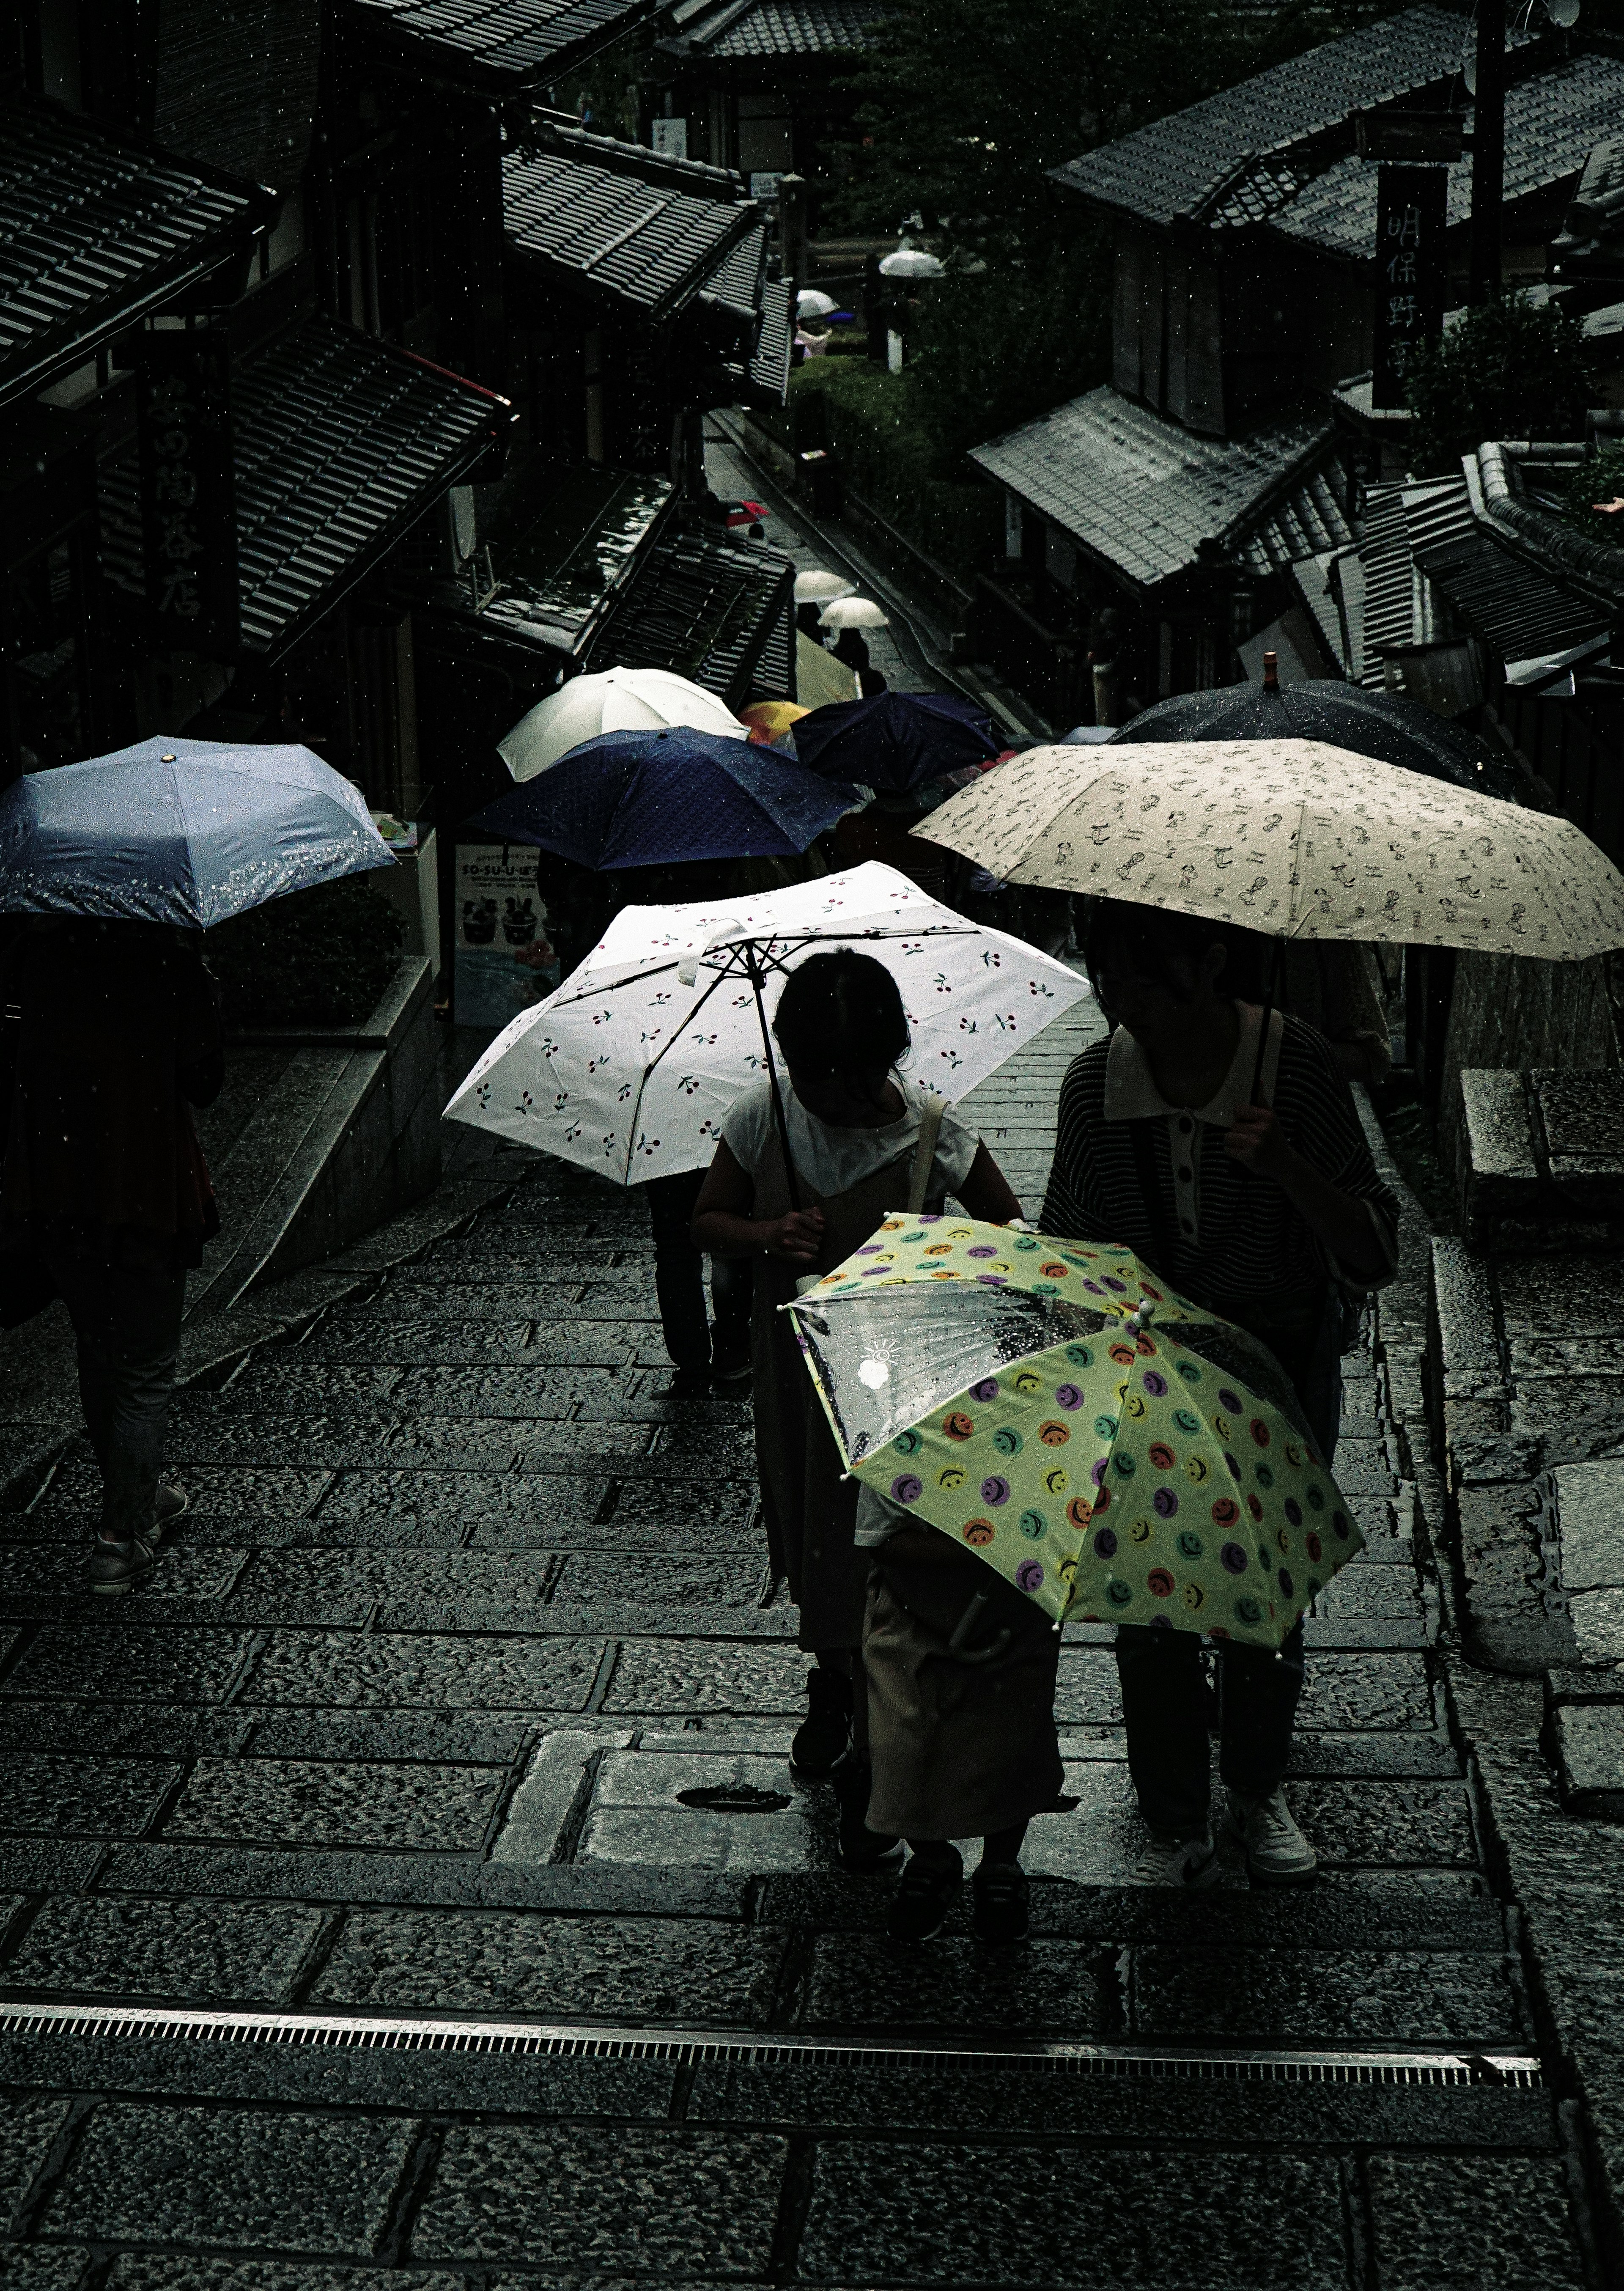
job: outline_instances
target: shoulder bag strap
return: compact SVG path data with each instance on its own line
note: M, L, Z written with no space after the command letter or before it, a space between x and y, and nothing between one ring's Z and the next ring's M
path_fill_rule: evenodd
M945 1101L933 1095L927 1097L921 1110L920 1129L911 1175L908 1199L905 1206L910 1212L917 1214L923 1207L927 1198Z

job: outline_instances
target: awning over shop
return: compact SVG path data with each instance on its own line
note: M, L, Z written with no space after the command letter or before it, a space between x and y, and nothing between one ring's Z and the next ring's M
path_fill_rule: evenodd
M231 374L231 417L241 652L262 656L280 653L376 565L446 488L462 480L512 426L508 401L361 333L313 316L242 362ZM102 570L114 587L136 599L146 597L138 450L133 440L102 468L100 506Z
M0 107L0 403L39 391L189 285L247 252L253 234L274 217L276 199L248 183L112 135L86 119L57 108Z
M760 211L736 174L548 122L527 129L521 146L503 154L502 167L506 235L510 248L557 286L626 304L656 320L671 318L700 293L723 257L760 228Z
M551 655L554 670L587 648L672 499L674 487L668 478L580 464L550 472L543 508L513 540L494 545L494 587L477 601L464 591L438 594L434 601L447 621L486 649L513 645Z
M654 0L347 0L353 20L382 55L395 59L422 75L447 81L496 98L532 96L653 13Z
M1332 450L1331 427L1315 409L1278 416L1240 437L1218 440L1186 430L1106 385L970 452L970 458L1006 489L1102 565L1143 592L1215 557L1245 562L1260 574L1274 569L1300 535L1304 553L1352 538L1333 492L1317 479Z
M744 705L766 661L766 681L783 693L793 692L792 562L776 550L723 535L715 528L685 521L672 524L647 550L591 647L591 665L660 666L672 669L717 693L735 708ZM765 661L776 639L777 657Z

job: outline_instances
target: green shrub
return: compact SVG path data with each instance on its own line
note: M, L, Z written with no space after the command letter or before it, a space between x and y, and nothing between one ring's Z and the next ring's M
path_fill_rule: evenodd
M1408 398L1416 416L1411 463L1418 475L1455 473L1461 457L1486 440L1572 438L1580 434L1590 391L1590 372L1579 322L1556 305L1536 306L1521 291L1510 290L1468 311L1452 329L1419 351L1408 375Z
M271 901L211 929L205 941L205 959L221 988L225 1023L229 1027L355 1025L367 1018L394 975L406 926L398 910L362 876L353 875Z
M1624 550L1624 512L1608 512L1597 506L1624 496L1624 444L1612 444L1582 462L1567 479L1565 515L1591 539Z

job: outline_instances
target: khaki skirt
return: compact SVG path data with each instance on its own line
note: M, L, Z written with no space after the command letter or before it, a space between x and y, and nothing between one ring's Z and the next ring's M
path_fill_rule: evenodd
M873 1831L920 1840L983 1837L1051 1809L1064 1781L1053 1712L1060 1640L1047 1618L978 1562L946 1565L888 1561L882 1555L870 1575L862 1655L867 1679L872 1787L867 1821ZM970 1660L948 1650L955 1627L977 1591L989 1595L963 1649Z

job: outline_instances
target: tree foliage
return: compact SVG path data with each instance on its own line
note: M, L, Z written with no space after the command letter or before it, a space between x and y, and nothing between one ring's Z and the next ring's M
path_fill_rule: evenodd
M1510 290L1470 310L1438 340L1423 347L1408 371L1407 395L1416 418L1411 462L1419 474L1447 473L1457 470L1460 457L1488 439L1574 437L1581 434L1592 380L1579 322L1556 305L1538 306L1524 292Z

